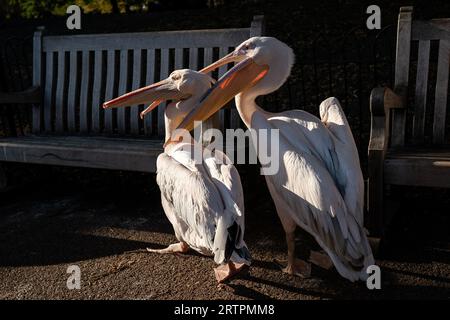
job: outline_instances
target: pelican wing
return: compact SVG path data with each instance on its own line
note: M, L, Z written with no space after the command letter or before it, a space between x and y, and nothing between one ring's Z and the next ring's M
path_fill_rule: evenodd
M176 151L170 155L163 153L157 158L157 182L160 188L166 214L174 229L176 235L179 240L188 243L190 247L203 254L211 255L213 246L215 231L215 223L218 213L223 210L223 206L221 202L220 196L214 185L203 172L198 169L182 151Z
M242 185L238 171L227 156L219 150L215 150L211 155L204 157L204 166L220 194L224 205L224 211L219 217L218 221L214 246L216 250L215 261L220 261L227 260L231 253L231 259L235 262L245 263L249 264L251 259L250 254L244 241L245 224L244 213L244 201Z
M329 131L321 121L313 115L303 110L289 110L270 117L269 119L271 126L280 130L287 142L292 145L296 149L311 155L321 162L327 169L335 181L337 186L342 193L344 189L340 184L338 177L339 164L336 153L334 141Z
M339 119L343 119L342 122L337 120L335 109L329 108L323 108L326 102L337 102L336 98L331 98L324 101L321 105L321 120L309 113L301 110L290 110L270 118L271 123L274 123L281 132L289 132L289 135L285 134L285 138L298 150L302 150L312 155L323 163L329 172L346 203L349 213L353 215L361 226L363 226L364 183L360 167L359 158L355 143L346 119L344 113L341 111ZM327 110L327 113L323 113L322 110Z
M335 146L336 157L338 162L336 166L337 170L336 175L337 179L342 187L342 193L349 210L355 217L360 225L364 226L364 213L363 209L364 201L364 182L362 173L360 167L359 156L357 148L349 125L344 112L339 102L336 98L332 97L323 101L320 106L320 113L321 119L330 132Z

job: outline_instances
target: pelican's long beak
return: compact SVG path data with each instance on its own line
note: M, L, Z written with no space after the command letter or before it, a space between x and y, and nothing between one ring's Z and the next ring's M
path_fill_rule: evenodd
M215 69L219 68L224 65L231 63L239 62L243 60L245 60L246 56L244 55L240 55L233 51L227 55L199 71L199 72L204 73L208 73L215 70Z
M231 69L220 79L219 79L211 89L207 91L198 104L186 117L178 127L177 129L184 129L190 131L194 128L194 121L202 121L207 119L214 114L224 106L238 94L243 91L253 86L263 78L267 73L270 68L266 65L258 65L253 59L241 55L237 55L233 52L207 67L201 70L200 72L206 73L232 62L241 61Z
M144 110L141 114L141 118L142 118L163 102L167 100L178 100L187 98L187 96L181 94L170 80L171 79L166 79L153 84L133 91L106 102L102 105L104 109L151 103L149 107Z

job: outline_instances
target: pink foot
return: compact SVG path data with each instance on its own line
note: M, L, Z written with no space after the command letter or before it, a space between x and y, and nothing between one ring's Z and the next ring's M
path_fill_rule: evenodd
M218 283L222 283L236 275L245 271L249 269L250 268L246 264L229 262L227 263L219 266L215 268L214 269L215 276Z
M328 255L324 253L315 251L311 251L310 254L309 261L314 264L324 269L328 270L332 268L333 267L333 263L332 262Z

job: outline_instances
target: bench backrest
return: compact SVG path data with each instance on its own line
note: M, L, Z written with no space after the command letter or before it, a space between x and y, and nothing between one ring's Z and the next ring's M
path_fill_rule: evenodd
M163 108L159 108L142 120L138 116L144 106L106 110L101 107L103 102L135 89L167 77L174 69L189 68L197 70L229 52L237 45L251 36L261 35L263 31L263 16L256 16L249 28L158 32L78 35L70 36L45 36L41 30L36 31L34 37L33 70L33 84L44 89L42 105L33 107L33 133L61 134L115 135L164 136ZM219 76L226 72L226 66L219 70ZM222 122L221 126L228 126Z
M407 110L397 109L393 111L392 120L391 145L395 147L402 146L408 143L419 145L424 144L431 144L438 145L449 144L449 132L446 133L446 117L449 106L448 92L450 45L450 19L437 19L426 21L412 20L413 7L401 7L398 23L395 77L395 91L412 98Z

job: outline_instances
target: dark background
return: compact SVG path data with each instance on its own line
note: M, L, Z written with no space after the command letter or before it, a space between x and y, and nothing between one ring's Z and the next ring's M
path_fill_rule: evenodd
M347 0L323 2L311 1L266 1L254 0L242 1L230 0L148 1L130 1L90 0L76 1L83 9L81 30L67 30L65 9L71 1L53 1L3 0L0 6L0 90L9 91L24 89L31 84L32 35L37 26L45 26L47 34L98 33L238 27L249 27L253 15L264 14L266 23L266 35L274 36L290 45L296 53L296 61L291 76L281 90L261 100L266 109L276 112L297 107L317 115L320 102L327 97L336 96L342 103L353 131L365 172L370 121L369 112L369 96L372 88L379 85L392 85L394 74L396 24L399 7L403 5L413 5L415 19L424 19L450 16L450 1L367 1ZM30 118L29 108L13 106L0 106L0 134L22 134L27 132ZM366 25L366 7L371 4L376 4L381 7L382 30L367 30Z

